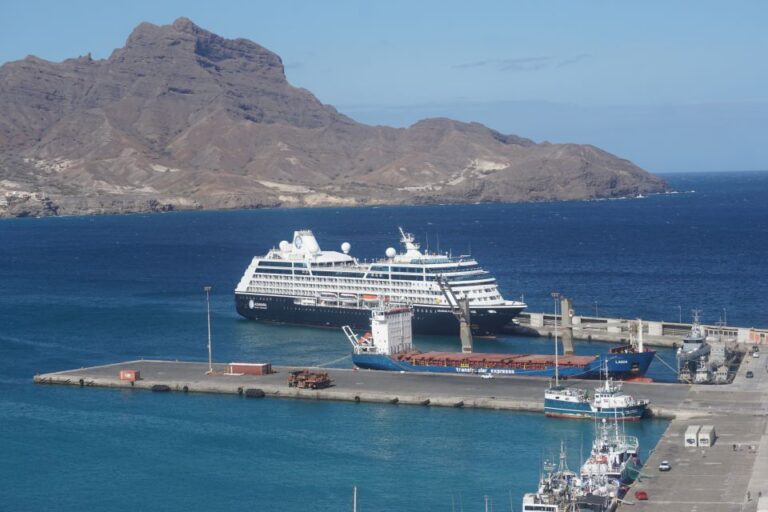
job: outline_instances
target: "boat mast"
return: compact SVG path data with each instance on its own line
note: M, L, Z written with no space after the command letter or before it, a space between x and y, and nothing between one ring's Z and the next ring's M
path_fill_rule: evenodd
M212 361L212 354L211 331L211 322L210 303L210 299L209 295L212 288L211 286L205 286L204 290L206 294L207 310L207 320L208 342L207 348L208 350L208 361L209 365L208 374L213 374Z
M554 340L555 344L555 385L558 386L559 384L559 369L558 350L559 352L558 343L558 305L560 297L560 292L552 292L551 296L554 300L555 310L554 312L555 330Z

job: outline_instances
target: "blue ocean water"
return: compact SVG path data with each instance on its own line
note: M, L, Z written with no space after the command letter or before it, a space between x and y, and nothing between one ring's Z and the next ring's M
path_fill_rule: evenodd
M263 325L238 318L231 293L251 257L290 237L294 228L313 228L323 248L335 248L347 240L358 258L377 258L397 242L397 225L412 231L433 249L472 254L497 277L505 297L524 297L533 311L551 310L550 291L558 290L574 298L576 310L615 316L673 320L697 307L709 323L726 314L729 324L766 326L768 280L764 255L768 249L768 172L668 175L676 190L696 192L617 201L526 204L299 210L265 210L11 220L0 222L0 443L4 462L0 467L0 510L78 510L125 506L159 510L219 510L240 505L256 510L349 510L353 484L360 489L361 510L451 510L452 502L466 510L482 510L484 494L490 496L497 507L518 509L522 493L535 487L541 457L554 454L561 438L567 442L573 467L592 437L590 422L555 421L533 414L234 398L35 386L30 379L36 373L142 357L206 359L205 284L212 285L214 352L216 360L267 360L277 363L347 365L348 341L337 331ZM478 342L479 351L551 351L550 340L503 337ZM663 421L649 421L627 427L649 450L666 426ZM421 337L415 341L423 348L456 347L450 338ZM600 343L578 345L582 354L602 350ZM670 377L663 366L655 362L651 372L658 378Z

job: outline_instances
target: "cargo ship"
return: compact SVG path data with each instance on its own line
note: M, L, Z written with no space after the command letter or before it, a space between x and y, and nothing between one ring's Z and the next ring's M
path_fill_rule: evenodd
M605 372L612 378L625 379L645 376L656 351L644 351L631 345L614 348L607 352L593 356L530 354L468 353L458 352L420 352L413 347L411 325L412 311L409 307L390 308L385 307L372 310L370 324L371 330L361 337L357 336L350 326L344 326L343 330L353 347L352 360L355 366L362 369L462 374L478 374L494 376L524 376L555 377L556 373L561 377L597 379Z
M295 231L291 242L283 241L264 255L253 258L235 289L236 310L242 317L259 321L340 328L345 325L358 329L367 329L371 310L384 304L407 305L413 308L413 328L415 333L442 335L456 333L459 323L450 313L451 309L442 292L438 280L446 280L456 292L467 298L472 311L472 334L483 336L495 336L527 306L524 302L506 300L501 296L495 277L482 268L473 257L466 255L456 257L422 250L413 235L399 228L403 252L391 247L384 250L384 258L371 262L362 262L351 256L349 242L342 243L339 251L322 250L311 230Z

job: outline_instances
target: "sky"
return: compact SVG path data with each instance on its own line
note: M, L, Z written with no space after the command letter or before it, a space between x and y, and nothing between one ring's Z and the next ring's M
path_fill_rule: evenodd
M480 122L494 129L540 141L590 143L633 161L653 173L768 169L768 1L597 1L583 0L495 1L262 1L133 0L125 2L5 0L0 19L0 64L32 55L55 61L90 53L95 58L105 58L124 43L133 28L142 21L167 25L181 15L224 37L250 39L282 56L288 80L360 122L405 127L427 116Z

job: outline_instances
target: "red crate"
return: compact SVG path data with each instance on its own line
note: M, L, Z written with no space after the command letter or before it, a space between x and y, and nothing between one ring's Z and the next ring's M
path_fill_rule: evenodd
M271 364L269 363L230 363L228 366L228 373L236 374L255 375L266 375L272 373Z
M120 380L134 382L140 379L140 374L139 370L121 370L119 374Z

